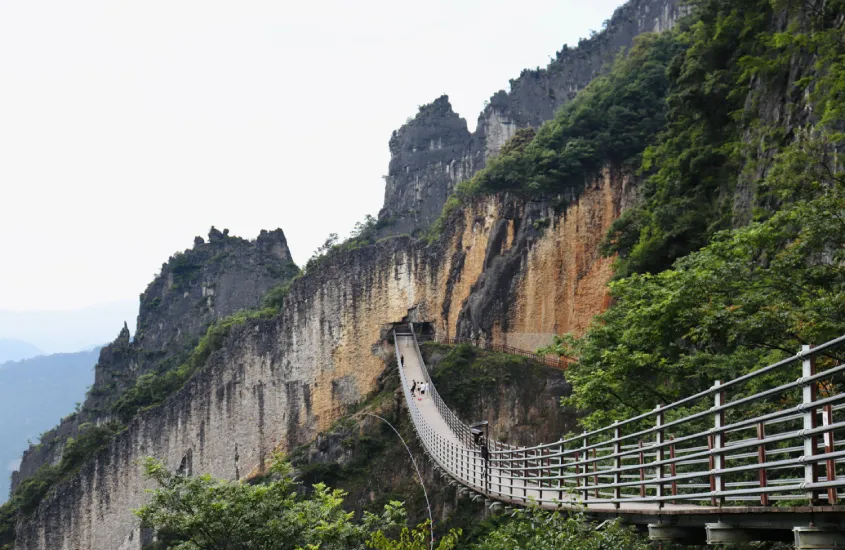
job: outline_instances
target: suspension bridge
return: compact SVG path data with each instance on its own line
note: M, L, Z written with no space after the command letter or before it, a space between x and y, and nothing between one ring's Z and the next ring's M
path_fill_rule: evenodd
M845 549L845 506L839 504L839 489L845 485L845 477L837 477L837 470L845 459L844 422L835 420L845 406L845 395L836 385L845 369L835 354L845 343L845 336L813 348L805 345L798 354L730 381L716 381L710 389L602 428L546 444L527 447L508 445L488 436L480 426L467 424L456 416L438 394L422 357L413 324L394 328L396 356L405 358L399 371L406 404L418 438L438 469L494 510L510 506L535 505L545 509L580 511L597 520L618 519L647 528L653 541L719 544L772 540L793 541L797 549ZM410 392L411 380L426 381L430 387L424 396ZM486 440L486 460L479 443Z

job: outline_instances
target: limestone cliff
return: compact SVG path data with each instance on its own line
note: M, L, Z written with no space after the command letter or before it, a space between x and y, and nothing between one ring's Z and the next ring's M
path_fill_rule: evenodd
M12 490L44 464L54 464L60 459L67 438L76 436L79 426L84 423L99 424L113 417L112 406L116 399L144 373L165 371L178 366L212 322L242 310L260 307L262 298L272 286L289 281L299 270L293 263L281 228L271 232L263 231L254 242L231 236L212 227L207 241L196 236L193 248L174 255L162 265L160 273L141 295L138 321L135 339L131 342L128 328L125 324L116 340L102 349L95 370L95 381L80 411L66 419L56 428L44 434L39 444L31 447L24 454L19 469L12 477Z
M454 113L446 95L423 107L417 116L393 134L390 144L391 159L386 180L384 205L379 215L380 220L390 223L379 231L381 235L413 234L429 226L439 215L447 198L456 185L484 167L487 162L519 128L540 126L606 68L620 52L629 49L635 37L646 32L660 32L672 27L684 12L681 0L631 0L616 10L604 29L588 39L584 39L574 48L564 47L546 69L524 70L519 77L510 81L510 92L502 90L495 93L479 116L476 131L470 134L464 120Z
M32 517L18 525L17 549L79 548L102 549L138 549L150 536L140 531L131 510L144 502L146 486L135 461L147 454L161 458L171 467L233 479L261 470L272 449L290 450L329 430L334 421L373 391L384 368L383 358L385 326L406 319L429 323L439 334L498 335L511 341L539 342L551 334L581 328L603 307L607 260L600 258L593 245L626 203L625 176L609 171L586 188L582 196L566 208L504 196L482 198L451 217L441 239L432 246L403 236L329 257L315 270L295 280L283 310L272 320L252 320L230 333L222 348L211 355L204 368L162 406L141 413L114 442L44 500ZM544 256L551 249L574 265L560 264ZM557 287L550 298L537 290L553 282Z

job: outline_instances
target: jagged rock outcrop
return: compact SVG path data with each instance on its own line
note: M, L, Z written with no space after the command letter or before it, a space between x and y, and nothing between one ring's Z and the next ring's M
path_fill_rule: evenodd
M383 220L391 220L384 230L387 234L413 233L416 228L428 226L439 215L455 183L467 178L475 171L471 159L465 155L471 143L471 135L467 128L466 121L453 111L448 96L444 95L427 105L422 106L414 119L393 133L389 143L391 159L386 179L385 204L380 216Z
M577 48L563 48L546 69L524 70L519 77L510 81L510 92L501 90L494 94L478 118L476 131L470 135L463 120L453 112L446 95L423 107L416 117L396 131L390 141L391 160L386 181L384 205L378 217L388 224L379 231L381 235L413 234L429 226L439 215L448 197L456 185L484 167L488 159L497 154L506 141L520 128L530 126L535 127L552 118L556 110L573 99L575 95L606 68L620 52L630 47L635 37L646 32L660 32L671 27L685 13L681 0L632 0L616 10L604 30L580 42Z
M132 386L140 375L151 371L160 372L177 367L211 323L245 309L258 309L264 296L271 287L288 281L299 272L293 261L282 229L264 231L253 241L231 236L212 227L207 242L198 236L194 241L194 247L172 256L162 267L160 273L141 295L139 314L135 338L131 341L128 327L125 323L116 340L102 349L95 371L95 381L81 410L64 421L56 428L44 434L39 445L33 446L25 452L18 471L12 474L12 490L44 464L56 464L61 457L67 437L74 437L83 422L97 424L112 418L111 406L126 389Z

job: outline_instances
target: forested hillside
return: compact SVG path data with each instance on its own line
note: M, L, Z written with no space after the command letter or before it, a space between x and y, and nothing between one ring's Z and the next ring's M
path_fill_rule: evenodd
M585 421L589 425L608 422L700 390L796 352L802 344L820 343L845 333L845 271L842 266L845 237L845 178L842 161L845 90L845 1L698 0L692 15L673 31L640 38L634 50L537 131L523 130L485 170L459 188L449 209L477 194L506 191L529 195L557 194L562 202L577 194L586 177L610 163L639 176L638 201L613 224L603 250L615 259L616 280L611 283L612 306L583 338L561 337L550 350L581 358L567 376L576 389L570 403L591 413Z

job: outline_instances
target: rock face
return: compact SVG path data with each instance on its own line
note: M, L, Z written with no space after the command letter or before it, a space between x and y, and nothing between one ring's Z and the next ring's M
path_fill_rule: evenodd
M471 159L465 155L471 143L471 135L464 120L453 111L446 95L423 107L413 120L393 133L389 143L391 159L386 180L385 204L379 218L393 221L384 230L386 234L413 233L416 228L427 226L438 216L455 183L467 178L475 171Z
M432 103L421 108L417 116L393 134L390 143L391 159L386 184L384 205L379 215L380 220L392 222L381 230L381 235L414 234L430 225L439 215L447 198L457 184L484 167L487 162L519 128L530 126L535 127L552 118L556 110L573 99L575 95L608 66L619 52L629 48L637 35L647 32L660 32L671 27L684 13L681 0L632 0L616 10L604 30L581 42L575 49L564 47L546 69L524 70L518 78L510 81L510 92L501 90L494 94L478 118L476 131L470 134L464 121L453 112L447 96L440 97Z
M161 272L148 287L141 297L136 340L147 352L164 352L183 347L182 343L198 338L211 322L233 314L240 310L260 307L262 298L272 286L290 279L300 271L293 262L284 233L280 228L270 232L262 231L254 242L228 235L228 230L221 232L212 227L208 242L195 241L194 247L170 258L169 262L163 264Z
M584 189L582 197L563 210L542 202L527 203L510 196L484 197L449 219L441 239L432 246L403 236L326 258L318 269L294 281L284 309L273 320L252 320L232 331L221 349L211 354L204 368L164 404L140 414L114 442L42 501L34 515L18 525L17 549L85 548L94 550L139 549L150 537L141 531L131 511L148 498L136 460L152 454L170 466L235 480L261 470L272 449L291 450L314 439L375 389L384 369L383 338L390 323L408 319L429 324L438 334L496 336L512 341L547 343L549 335L582 328L605 304L606 259L601 259L593 247L626 202L625 176L609 171ZM560 255L576 263L570 267L543 260L541 252L558 247ZM548 297L535 292L553 281L561 286ZM492 304L495 288L503 289L499 305Z
M142 295L135 340L131 342L128 328L125 324L115 341L102 349L95 370L95 381L80 412L66 419L56 428L43 435L40 445L31 447L24 453L19 471L12 474L12 490L44 464L55 464L61 457L66 439L75 436L79 425L86 422L98 423L111 419L110 407L121 393L134 384L139 375L152 371L160 372L178 366L212 322L242 310L259 308L264 295L274 286L286 282L299 272L293 262L282 230L262 231L255 242L233 237L212 227L206 243L200 236L195 239L193 248L172 256Z

